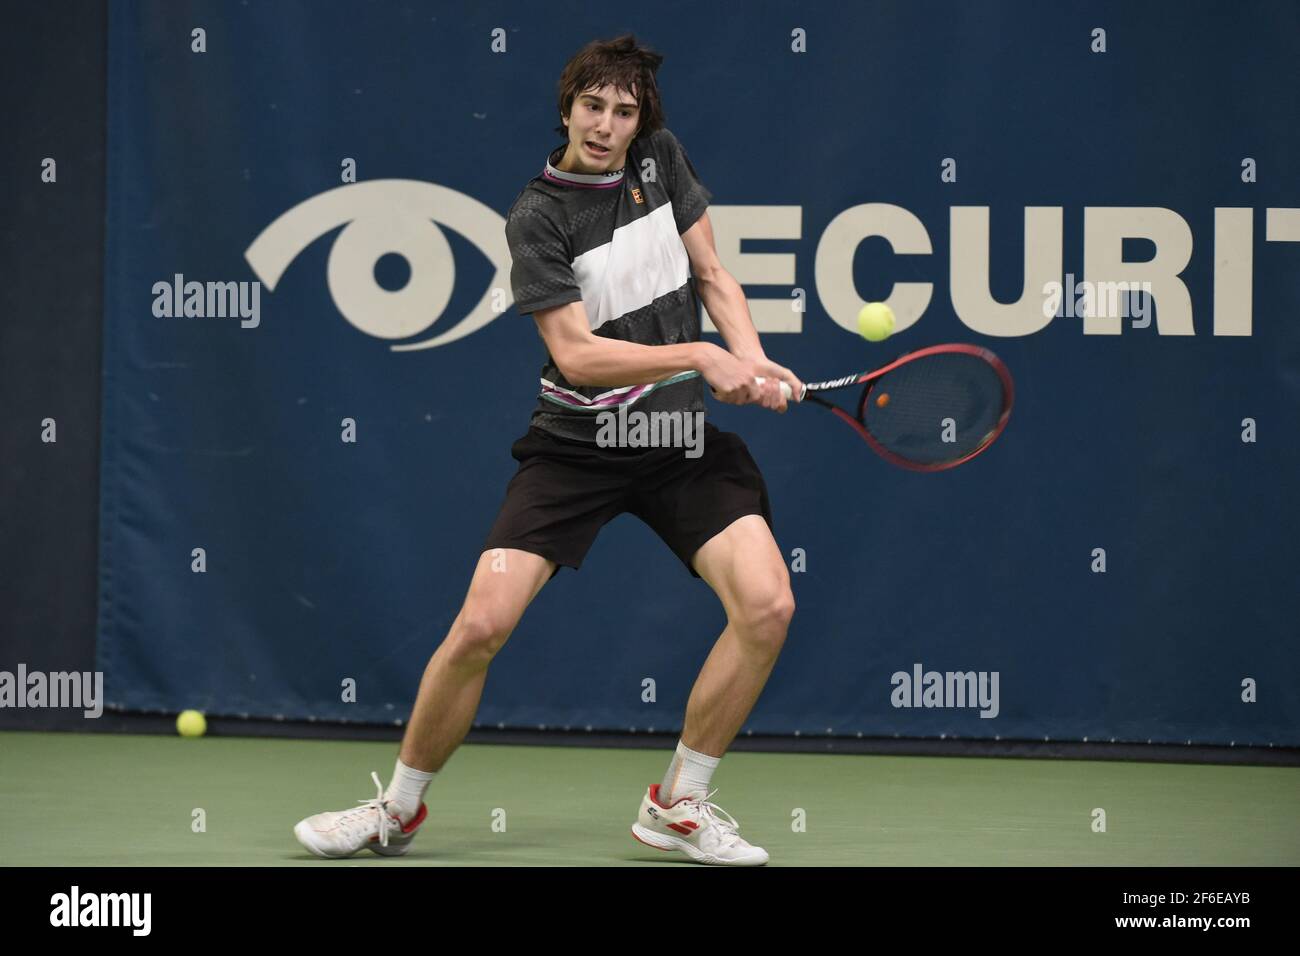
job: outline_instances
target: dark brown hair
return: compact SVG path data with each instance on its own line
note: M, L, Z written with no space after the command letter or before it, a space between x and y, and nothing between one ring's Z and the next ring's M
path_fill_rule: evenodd
M664 57L637 42L631 33L613 39L591 41L571 58L564 68L558 84L558 106L562 119L569 116L576 97L584 91L609 85L636 96L639 108L637 138L651 134L664 126L664 114L655 75ZM566 141L569 135L562 121L556 130Z

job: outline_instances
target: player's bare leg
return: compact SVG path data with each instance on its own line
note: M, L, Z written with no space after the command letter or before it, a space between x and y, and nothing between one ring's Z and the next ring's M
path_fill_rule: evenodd
M735 520L696 552L692 566L720 597L729 621L708 657L690 695L682 737L662 783L649 787L631 832L641 842L658 849L682 852L697 862L726 865L761 865L769 861L767 852L739 837L738 822L710 800L709 784L712 773L758 699L783 644L794 609L787 568L765 521L757 514Z
M427 664L398 757L406 766L423 771L440 770L468 732L479 704L489 664L507 640L525 610L553 573L556 564L540 556L516 549L495 549L482 553L462 607L445 638Z
M301 845L317 856L339 858L367 849L384 856L404 856L427 814L422 798L434 771L439 770L465 737L476 713L490 662L504 644L530 602L550 578L556 564L535 554L513 549L492 549L481 554L461 611L426 667L392 781L386 791L375 772L371 774L379 793L359 807L316 814L299 822L293 830Z
M760 515L748 515L738 519L700 548L692 561L697 572L710 585L723 603L729 621L705 662L689 698L682 737L683 744L695 751L718 758L726 751L758 699L782 648L795 607L786 564L766 522Z

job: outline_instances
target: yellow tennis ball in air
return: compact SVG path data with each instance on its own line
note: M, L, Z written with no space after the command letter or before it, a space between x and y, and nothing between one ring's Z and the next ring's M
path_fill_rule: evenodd
M204 715L199 711L190 709L180 713L176 721L177 731L182 737L198 737L204 735L206 731L206 721Z
M893 332L895 324L895 318L891 309L883 303L873 302L863 306L858 316L858 328L861 335L867 340L873 342L882 341L890 336Z

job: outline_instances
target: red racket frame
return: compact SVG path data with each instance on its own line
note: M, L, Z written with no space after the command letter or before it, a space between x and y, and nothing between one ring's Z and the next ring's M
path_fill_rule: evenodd
M955 343L927 347L905 354L886 366L862 375L855 381L825 391L866 385L859 400L856 418L840 407L830 402L816 397L815 386L808 386L804 396L829 409L856 431L877 454L892 464L911 471L934 472L951 469L974 458L993 444L1005 428L1014 404L1014 384L1008 368L992 351L978 346ZM918 463L898 455L881 446L865 427L864 416L866 405L878 379L900 366L932 355L955 353L968 354L989 362L1003 383L1005 402L997 422L989 437L977 448L960 458L949 461L930 463Z

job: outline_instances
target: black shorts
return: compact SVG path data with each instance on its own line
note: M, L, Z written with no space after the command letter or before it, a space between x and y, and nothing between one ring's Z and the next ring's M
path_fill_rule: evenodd
M720 430L705 420L699 458L686 458L686 448L606 448L559 438L534 427L512 445L511 454L520 464L506 491L505 500L482 549L513 548L537 554L557 563L577 570L602 526L625 511L636 515L661 537L694 577L700 577L690 563L697 549L739 517L757 513L773 526L767 491L762 475L739 435Z

